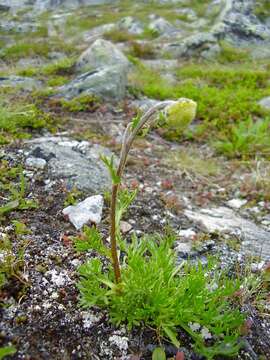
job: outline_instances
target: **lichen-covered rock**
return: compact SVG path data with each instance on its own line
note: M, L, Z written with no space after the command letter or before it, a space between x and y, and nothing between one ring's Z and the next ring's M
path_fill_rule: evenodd
M175 29L175 27L170 23L168 21L161 17L158 17L152 21L149 25L148 28L155 33L160 34L158 35L168 34L174 31Z
M237 45L247 42L255 42L267 40L270 41L270 29L264 24L254 15L253 11L255 2L251 0L227 0L223 9L219 16L215 25L212 30L215 35L222 39L228 40Z
M213 233L218 232L228 234L237 235L242 241L242 250L247 253L253 256L260 256L266 260L270 260L270 232L263 229L251 221L245 219L238 215L232 210L226 207L218 207L220 208L206 209L195 211L186 210L185 215L190 219L202 225L206 231Z
M76 8L80 6L87 5L101 5L103 4L116 2L118 0L30 0L32 1L26 0L0 0L0 6L8 6L11 10L21 9L25 7L33 6L36 10L44 11L56 8L61 6L72 8Z
M131 34L138 35L142 34L144 30L143 26L140 21L131 16L128 16L123 18L118 22L117 26L119 30L121 30L126 31Z
M17 88L28 91L31 91L38 88L42 87L42 82L38 80L28 77L15 76L11 75L12 76L0 76L0 88L2 87L13 88Z
M173 43L169 44L164 47L164 51L170 53L176 57L185 57L189 58L195 56L200 56L204 58L211 59L217 56L220 51L220 47L218 43L217 38L212 34L207 32L205 33L198 33Z
M127 74L126 69L123 69L118 66L111 66L102 68L82 74L77 77L73 80L67 84L59 88L58 91L59 91L58 96L62 96L68 99L71 99L80 95L95 95L107 100L118 101L124 98L126 93L127 81Z
M98 39L84 52L82 54L77 61L76 66L77 71L81 73L107 67L115 66L119 67L119 71L126 71L129 65L129 61L125 56L115 45L108 41L102 39Z
M100 153L110 157L112 153L107 149L101 146L91 144L85 141L81 142L67 138L57 137L41 137L27 142L27 150L28 156L46 160L49 175L52 179L63 180L69 190L75 187L80 190L87 191L91 193L96 193L109 188L111 183L110 177L107 169L100 159Z
M265 97L259 101L259 105L263 108L268 111L270 111L270 96L266 97Z

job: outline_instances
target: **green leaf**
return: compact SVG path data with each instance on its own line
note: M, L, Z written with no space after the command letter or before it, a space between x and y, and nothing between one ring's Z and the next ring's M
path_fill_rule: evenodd
M19 201L17 200L13 200L15 201L12 201L8 203L7 204L0 207L0 215L3 215L11 211L17 209L19 205Z
M176 333L171 329L168 327L164 326L163 329L166 334L171 341L173 345L175 345L178 349L180 346L180 344L176 337Z
M6 358L6 356L15 354L17 350L16 349L14 346L8 346L4 347L1 347L0 350L0 360L4 359L5 356Z
M100 158L103 162L107 168L110 174L113 184L116 185L120 183L121 179L117 174L116 169L114 167L114 159L113 155L109 158L103 155L100 155Z
M165 351L161 348L156 348L153 353L152 356L152 360L166 360L166 356Z
M138 115L134 117L131 122L132 124L131 126L132 128L133 131L137 126L139 123L141 117L139 116L141 115Z

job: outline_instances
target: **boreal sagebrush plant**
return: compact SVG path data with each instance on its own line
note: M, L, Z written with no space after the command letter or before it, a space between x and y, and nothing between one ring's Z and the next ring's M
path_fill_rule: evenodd
M170 340L176 347L180 346L179 331L186 332L193 342L195 350L208 359L212 359L217 355L229 356L236 355L241 345L239 341L240 330L245 318L234 303L235 295L240 287L240 281L230 278L224 270L220 270L215 259L209 259L208 265L186 263L177 266L176 255L173 246L176 237L170 231L166 231L164 236L156 235L144 235L140 240L134 234L130 242L125 241L121 236L120 227L120 221L123 214L134 199L137 193L120 189L121 179L129 151L136 136L146 125L150 127L160 118L160 110L168 119L168 123L173 122L173 126L177 125L177 109L179 125L184 121L187 125L195 115L196 103L187 99L181 99L177 102L169 101L158 104L141 117L129 124L124 134L119 164L117 169L114 168L113 159L103 158L111 174L112 182L110 238L111 244L111 254L103 243L97 229L86 229L86 239L76 239L75 246L77 250L87 250L91 249L98 252L101 256L89 260L79 268L80 278L78 285L80 292L80 305L85 308L96 306L107 310L113 323L117 325L124 324L130 329L136 326L146 326L156 330L158 338L164 337ZM121 250L121 261L119 261L119 250Z

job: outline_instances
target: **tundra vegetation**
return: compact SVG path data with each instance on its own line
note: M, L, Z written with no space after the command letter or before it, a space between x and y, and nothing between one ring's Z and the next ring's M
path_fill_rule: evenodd
M270 185L270 106L261 106L261 99L270 97L270 67L269 56L254 58L253 45L237 46L226 40L217 39L218 54L208 59L196 53L188 56L175 56L164 45L168 42L182 42L182 36L211 32L219 15L219 8L208 11L212 1L186 0L177 12L175 2L123 1L68 10L62 9L33 14L34 29L20 31L17 24L30 22L27 8L15 13L0 8L0 295L0 359L40 358L44 356L56 360L58 355L68 359L109 358L128 356L157 360L190 358L200 359L253 358L265 360L269 358L270 337L269 312L269 264L261 262L260 254L242 255L242 243L246 241L238 232L210 231L202 225L187 219L186 211L194 208L207 214L209 208L228 207L228 200L236 200L235 217L241 216L269 233ZM120 155L120 162L116 157L101 157L111 176L112 190L104 190L104 211L101 224L87 224L77 232L62 214L63 207L77 204L93 193L67 182L67 176L55 176L51 164L58 159L56 154L38 147L32 152L32 141L58 137L70 159L59 167L67 172L71 163L70 148L82 157L87 153L85 139L93 146L103 146ZM78 58L97 36L108 40L120 49L129 61L126 98L117 103L92 92L83 92L71 97L59 93L60 89L81 75L77 65ZM269 26L269 0L254 1L254 13L263 26ZM181 32L181 41L170 33L162 33L148 24L160 17ZM120 24L129 17L135 17L140 30L133 32L112 24ZM130 349L118 347L109 340L115 336L123 342L128 337ZM41 168L26 163L29 156L42 161ZM179 246L187 243L185 237L188 232L190 249L179 250ZM26 89L19 80L31 81L36 85ZM150 111L136 104L150 103ZM132 230L123 231L123 222L128 223ZM94 156L95 165L99 168L99 157ZM259 55L268 50L261 45ZM88 177L90 183L95 175L91 173ZM131 338L139 342L134 347Z

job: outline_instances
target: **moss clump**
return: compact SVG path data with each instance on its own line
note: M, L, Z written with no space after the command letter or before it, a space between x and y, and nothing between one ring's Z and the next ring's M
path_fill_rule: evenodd
M69 58L67 57L52 63L44 66L41 70L41 74L46 75L60 75L58 76L70 75L72 74L74 69L75 59L73 58Z
M259 17L259 19L263 21L268 17L269 17L270 11L270 4L269 0L257 0L255 4L254 14Z
M249 58L249 51L246 49L242 49L236 48L225 42L220 42L221 50L221 51L218 57L218 61L221 63L228 64L236 62L246 62Z
M231 158L239 157L246 158L264 155L269 157L270 149L270 144L269 140L270 136L270 118L265 118L264 120L254 121L250 117L248 120L239 122L238 124L231 126L231 127L226 135L221 136L220 141L215 142L214 145L218 151L226 155Z
M99 98L93 95L82 95L71 100L67 100L63 99L60 101L62 108L70 112L83 112L81 111L94 112L99 107L100 103L100 102Z
M197 125L189 135L193 138L212 141L213 136L220 138L227 138L231 133L232 126L237 126L237 123L246 122L250 117L254 120L258 117L265 117L265 111L259 106L258 102L261 98L270 94L269 84L269 72L262 67L254 67L252 63L246 63L245 66L241 65L210 65L206 63L198 64L189 64L183 65L177 72L177 81L175 85L168 85L167 81L157 72L144 66L139 62L135 62L136 70L130 77L130 91L136 96L143 94L148 97L162 100L169 99L176 99L181 97L190 98L197 102L198 106L197 117Z
M201 178L199 177L204 177L208 178L210 177L214 177L221 173L221 167L217 160L213 158L209 158L207 159L202 157L200 153L194 149L190 148L182 151L178 151L180 150L170 152L165 159L164 162L168 164L174 168L196 177Z
M31 137L31 131L36 129L47 128L52 128L53 121L49 114L45 113L41 110L34 104L27 104L29 105L22 104L10 106L5 103L0 103L0 127L2 132L1 134L0 141L2 144L10 142L14 139L27 138Z
M136 39L136 35L129 34L127 31L117 30L119 29L114 29L112 30L107 32L103 35L104 39L109 40L113 42L124 42L131 41L135 39Z
M15 44L8 47L4 48L0 55L0 58L7 61L18 60L23 57L29 57L37 55L39 56L46 57L48 54L50 50L49 44L44 42L33 43L19 42Z
M151 59L155 58L155 50L153 46L149 43L139 43L134 41L134 42L131 43L129 53L131 56L144 59Z

